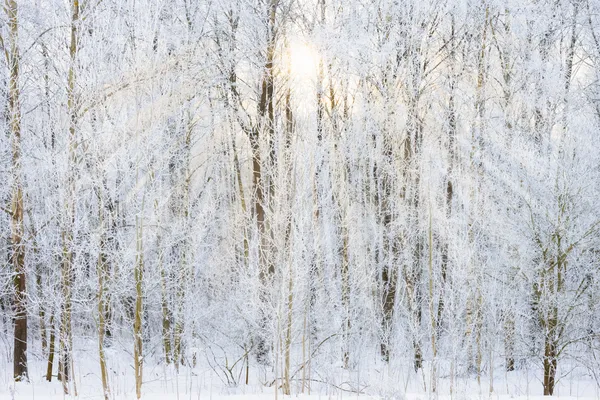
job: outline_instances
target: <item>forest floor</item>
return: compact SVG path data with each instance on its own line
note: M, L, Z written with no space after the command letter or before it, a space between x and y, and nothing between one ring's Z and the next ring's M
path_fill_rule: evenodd
M257 375L251 373L249 385L244 384L230 385L223 381L217 370L209 368L197 368L181 367L178 375L172 367L144 365L143 400L277 400L288 398L303 400L334 400L343 399L460 400L478 399L497 400L549 400L543 396L539 373L533 370L523 369L509 373L497 371L493 379L493 392L490 393L489 377L482 377L480 384L474 377L454 378L452 396L449 391L451 385L450 378L442 376L437 382L438 393L430 393L424 384L430 382L425 372L418 374L407 372L407 368L373 366L352 372L332 366L325 374L320 374L320 382L312 382L310 395L306 387L303 394L299 382L292 382L292 396L283 396L280 389L276 395L273 387L265 386ZM12 365L4 357L0 365L0 400L56 400L73 398L65 395L61 384L54 375L52 383L45 380L45 362L40 358L31 357L29 370L30 382L14 383L12 379ZM136 400L132 365L127 354L123 352L119 355L111 354L109 383L111 391L109 398L113 400ZM585 400L600 399L600 389L594 380L584 373L572 371L558 382L554 398L569 400ZM75 367L75 381L78 399L103 400L98 364L93 355L89 353ZM351 391L358 386L351 382L360 382L361 395Z
M382 399L423 400L431 399L442 400L464 400L473 399L506 400L546 400L550 398L542 396L537 386L530 388L531 393L527 394L527 388L513 386L512 393L507 393L506 388L498 390L491 394L487 391L480 393L475 382L461 383L452 395L442 389L437 395L413 388L403 391L391 385L387 388L374 386L364 391L371 394L358 394L322 385L313 389L311 394L294 393L290 396L283 396L280 391L276 396L273 388L260 385L240 385L236 387L229 387L220 382L214 375L205 374L204 376L180 372L179 376L173 373L170 377L159 377L145 381L142 390L144 400L198 400L202 399L219 400L268 400L290 398L301 400ZM30 383L14 383L9 379L10 365L4 365L0 388L0 400L54 400L75 398L82 399L103 399L98 375L91 373L81 374L76 380L78 396L65 396L60 381L46 382L35 367L33 372L37 373ZM571 386L563 384L556 392L554 398L568 400L585 400L600 399L595 383L590 381L574 381ZM136 400L133 376L112 379L110 399L119 400Z

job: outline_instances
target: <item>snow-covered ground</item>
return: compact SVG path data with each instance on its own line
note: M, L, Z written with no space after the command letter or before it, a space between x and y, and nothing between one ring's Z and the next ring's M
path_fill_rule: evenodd
M280 389L276 395L274 388L263 385L257 376L251 374L250 385L241 384L236 387L229 387L209 368L181 368L178 375L170 368L146 365L144 371L143 400L185 400L208 399L255 400L292 398L300 400L335 399L394 399L417 400L434 399L449 400L485 399L508 400L547 400L542 395L539 375L532 370L524 369L506 374L496 370L492 394L490 388L489 377L482 378L479 385L474 377L454 379L453 392L449 393L450 377L439 378L437 394L425 391L423 382L430 383L426 373L416 374L399 369L374 367L360 371L349 372L341 369L333 379L327 383L312 382L310 395L307 389L302 394L298 382L294 382L291 397L283 396ZM63 394L62 385L54 377L52 383L44 380L45 363L41 360L31 360L29 383L14 383L11 378L12 365L3 362L0 377L0 400L55 400L72 398ZM118 362L110 362L110 398L116 400L136 400L132 366L124 353ZM572 373L558 382L554 398L569 400L583 400L600 399L600 392L595 382L581 374ZM102 399L100 376L96 361L91 357L75 366L77 399ZM355 386L360 372L360 386L363 393L359 394L347 390Z

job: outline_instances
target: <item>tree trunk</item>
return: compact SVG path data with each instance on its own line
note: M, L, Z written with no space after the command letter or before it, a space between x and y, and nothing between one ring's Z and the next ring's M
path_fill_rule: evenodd
M544 374L543 381L543 394L545 395L552 396L554 392L556 371L557 367L557 344L553 334L554 330L550 330L545 335L545 348L543 362L543 370Z
M179 364L183 365L185 361L183 350L183 337L185 326L184 322L186 294L188 291L188 283L193 275L190 269L190 246L187 237L183 241L180 261L177 299L178 297L178 312L179 314L175 328L175 338L174 361L177 371L179 367ZM186 126L184 142L184 152L183 156L184 160L182 197L180 214L186 232L190 230L190 189L192 184L191 179L191 153L193 124L188 112L188 122Z
M419 335L421 331L422 315L422 298L421 287L422 279L421 262L423 255L423 241L418 223L421 211L420 183L421 179L419 165L419 157L421 153L422 135L422 125L418 115L418 97L410 100L407 128L407 135L404 145L404 161L412 172L405 173L405 179L404 196L408 196L408 204L414 226L414 230L412 234L416 239L412 249L412 259L410 265L406 266L404 275L406 286L409 319L412 326L412 339L414 351L413 363L415 371L422 369L423 357ZM417 81L412 84L417 86Z
M450 68L450 95L448 103L448 145L449 157L448 166L446 174L446 191L445 195L446 211L446 218L449 223L452 216L452 206L454 194L453 177L454 166L456 158L456 117L455 95L456 81L455 63L456 53L455 22L454 15L451 15L451 35L450 39L451 43L449 56ZM441 251L441 288L438 301L436 323L436 335L439 337L442 331L444 310L445 306L444 298L448 272L449 258L449 248L450 238L448 237L442 246Z
M484 133L486 129L485 112L486 101L485 96L487 63L486 59L487 51L487 38L489 19L489 7L485 6L481 44L479 49L476 86L475 111L475 118L471 128L471 147L469 157L469 167L472 178L471 187L469 191L470 208L475 211L469 212L468 221L469 230L468 235L469 244L472 248L477 249L476 236L476 230L480 227L477 199L480 191L482 168L482 161L475 158L476 153L483 151L483 143ZM469 261L469 277L473 279L467 283L473 288L467 299L466 312L466 321L467 329L465 333L468 346L469 369L475 370L479 386L481 381L482 349L481 333L483 321L482 314L482 302L480 270L480 266L476 265L479 253L475 252L473 257ZM475 347L475 354L473 357L473 347Z
M105 400L109 399L110 394L106 364L106 360L104 348L104 344L106 329L106 320L105 287L107 275L106 243L104 221L104 206L102 200L102 196L100 196L100 204L99 208L100 214L100 230L101 228L100 252L97 265L98 285L98 349L102 386Z
M55 336L54 319L54 315L51 315L49 322L50 336L49 340L48 353L47 367L46 372L46 380L51 383L55 349Z
M61 286L63 298L62 316L61 321L59 371L60 377L63 383L63 390L65 394L69 393L70 374L72 370L72 332L71 325L72 303L72 288L74 275L73 266L73 242L75 215L75 177L77 158L77 117L75 92L76 78L75 73L78 48L77 41L77 30L79 22L79 0L73 0L72 7L69 54L70 60L67 84L67 109L69 117L69 168L67 172L67 200L65 210L66 219L62 234L63 250L61 281Z
M284 356L284 373L283 392L286 396L291 394L290 375L291 350L292 344L293 318L294 289L293 248L294 218L292 213L292 209L294 205L295 183L294 168L289 151L293 137L294 122L291 104L291 91L288 86L285 99L285 150L283 158L283 162L285 162L285 168L288 172L287 181L288 185L287 195L285 200L287 203L287 218L285 238L285 248L289 251L288 272L288 286L286 326L285 325Z
M392 325L393 325L398 275L397 269L398 255L398 239L393 223L394 185L395 177L387 171L393 170L394 158L392 142L392 136L395 129L393 122L395 113L391 111L390 117L386 119L383 135L383 162L380 169L375 166L373 173L376 184L377 202L382 214L381 219L383 234L383 257L377 256L378 260L384 259L381 274L383 316L382 317L382 327L383 336L380 346L380 352L384 361L389 361L390 354L389 343L393 333ZM394 110L389 98L385 98L386 106L389 110ZM386 84L386 96L389 96L390 91ZM382 175L380 188L378 175Z
M437 382L436 364L437 360L437 346L436 342L437 338L437 327L434 309L434 289L433 266L433 240L432 223L431 208L429 212L428 247L428 263L429 283L428 287L429 291L429 308L431 328L431 342L432 354L430 383L431 393L436 392Z
M506 310L504 313L504 322L505 362L505 368L507 372L514 371L515 367L514 353L515 323L514 316L512 310Z
M291 257L290 258L289 264L288 291L287 302L285 334L284 345L284 371L283 392L286 396L291 394L290 381L290 366L292 333L293 311L293 266L292 268L293 263Z
M342 225L341 232L342 237L341 252L341 276L342 302L343 324L342 329L343 351L342 362L345 369L349 369L350 355L350 330L351 326L350 313L350 277L349 272L348 237L348 233L343 216L341 221ZM344 215L348 212L344 208L339 211Z
M167 290L167 272L166 274L163 258L163 249L159 250L158 262L160 271L161 291L161 300L162 322L162 332L163 346L165 361L167 365L171 363L171 355L172 351L171 346L171 317L168 305ZM161 239L159 236L158 241L158 246L160 249L161 243Z
M268 278L275 272L270 253L269 231L266 219L265 206L267 195L272 196L274 187L273 182L268 179L268 171L275 171L274 130L274 81L273 66L275 54L276 39L275 34L275 22L278 0L270 0L268 3L266 56L261 86L261 94L258 108L259 120L257 125L250 134L250 141L252 150L253 186L255 195L254 202L254 215L256 219L258 232L260 293L261 301L260 322L262 331L257 340L257 360L262 363L267 363L269 352L265 337L269 318L268 313L264 308L267 304ZM261 156L260 141L261 135L266 135L269 146L269 156L265 159ZM270 168L264 170L262 165L265 161Z
M48 344L48 338L47 334L46 319L45 308L41 303L39 306L39 313L38 313L40 324L40 332L42 352L43 356L47 354ZM41 267L38 263L36 270L36 279L37 293L40 298L43 298L44 294L43 293L42 284Z
M26 289L25 256L23 216L23 197L21 163L21 120L19 84L18 16L18 9L16 0L6 0L5 11L8 17L9 35L7 58L9 65L9 74L8 107L10 129L12 137L12 168L13 178L11 206L10 213L11 217L11 248L10 259L14 272L13 282L14 286L14 338L13 373L15 381L28 380L27 349L27 296Z
M139 220L142 218L136 215L136 262L134 270L134 275L136 295L134 322L134 368L136 395L138 400L141 398L141 391L143 372L143 352L142 329L143 299L143 271L144 267L143 252L143 223Z

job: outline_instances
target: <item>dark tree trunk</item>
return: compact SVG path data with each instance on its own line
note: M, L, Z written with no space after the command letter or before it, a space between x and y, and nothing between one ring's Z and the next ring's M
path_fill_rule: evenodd
M54 319L54 315L51 315L49 323L50 331L50 335L48 351L48 356L46 376L46 380L51 383L52 378L52 374L54 358L55 348L55 342Z
M15 381L23 380L28 378L27 363L27 302L25 264L25 249L23 241L24 232L23 221L23 197L21 171L21 119L19 93L19 62L17 5L16 0L6 0L5 11L8 17L9 35L9 48L6 52L9 63L10 74L8 96L8 106L10 129L12 136L12 166L13 178L11 208L11 263L14 269L14 315L13 319L14 329L14 341L13 368Z
M544 396L552 396L554 391L555 385L555 380L557 365L557 347L555 341L548 335L546 335L545 342L545 347L543 367L544 371L543 384Z

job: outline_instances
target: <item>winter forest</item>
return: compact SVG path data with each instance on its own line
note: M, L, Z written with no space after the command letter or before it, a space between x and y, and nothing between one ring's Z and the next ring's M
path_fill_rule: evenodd
M221 396L328 398L489 398L554 395L599 398L600 386L600 0L5 0L0 15L0 338L0 398L176 399Z

